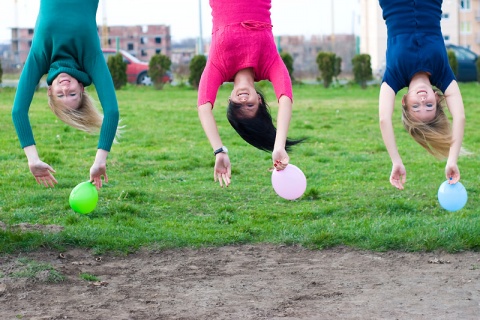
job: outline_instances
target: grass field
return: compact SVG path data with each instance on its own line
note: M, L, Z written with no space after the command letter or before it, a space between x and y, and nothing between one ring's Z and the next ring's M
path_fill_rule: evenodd
M397 142L407 170L407 186L400 192L389 185L391 163L382 141L378 124L378 85L363 90L356 86L344 86L327 89L313 85L295 85L294 111L289 133L292 138L307 137L307 141L290 152L290 162L303 169L308 181L306 193L297 201L287 201L277 196L271 186L271 155L248 146L231 128L225 117L225 104L230 88L228 84L220 89L215 110L217 122L224 144L229 147L232 164L232 185L222 189L213 180L214 159L211 148L200 125L196 111L196 91L186 87L167 87L160 92L148 87L127 87L117 92L122 122L126 127L120 143L113 146L108 161L109 182L100 190L98 207L90 215L79 215L70 209L68 199L71 190L79 183L88 179L88 172L94 158L98 136L91 136L70 128L58 121L48 109L45 88L36 93L29 113L40 157L55 168L58 184L54 189L47 189L37 184L28 169L26 158L19 145L10 116L15 90L7 88L0 89L1 130L0 135L1 153L0 220L8 226L21 223L65 226L61 233L17 232L12 229L0 230L0 253L51 247L61 250L69 246L92 248L99 252L109 251L132 252L141 247L161 248L211 246L246 243L298 244L317 249L341 245L373 250L427 251L441 249L451 252L480 249L479 179L480 111L478 107L480 85L475 83L461 85L467 116L464 144L474 154L459 160L463 183L469 194L467 205L458 212L447 212L440 207L437 200L437 189L445 179L444 170L445 162L436 160L414 143L401 126L399 107L395 113ZM262 83L268 101L275 100L270 84ZM277 104L271 103L272 111L276 115Z

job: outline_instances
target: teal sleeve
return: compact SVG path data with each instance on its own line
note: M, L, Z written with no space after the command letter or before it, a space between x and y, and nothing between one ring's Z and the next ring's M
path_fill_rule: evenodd
M28 115L30 106L35 92L36 87L42 76L48 72L46 62L41 59L38 59L34 54L30 54L27 59L21 74L14 100L12 115L13 122L22 148L35 144L33 133Z
M104 116L98 144L98 148L103 150L110 151L113 142L115 137L119 121L119 112L117 99L113 82L111 75L102 52L100 50L96 56L85 61L86 72L90 75L95 86L103 111Z

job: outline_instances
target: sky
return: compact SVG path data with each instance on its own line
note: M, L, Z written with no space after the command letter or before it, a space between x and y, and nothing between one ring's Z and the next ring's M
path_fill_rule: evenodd
M197 38L200 34L200 7L202 15L202 34L205 39L209 38L212 26L211 21L211 12L208 0L100 0L97 16L97 24L102 25L105 16L108 25L114 26L125 25L137 25L160 24L169 25L173 41L177 41L187 38ZM271 15L274 35L303 35L307 38L312 35L331 34L333 29L335 33L354 33L355 8L358 4L358 0L272 0ZM0 43L10 43L11 32L9 28L17 26L21 28L34 28L40 0L0 0ZM332 2L333 4L334 19L332 24Z

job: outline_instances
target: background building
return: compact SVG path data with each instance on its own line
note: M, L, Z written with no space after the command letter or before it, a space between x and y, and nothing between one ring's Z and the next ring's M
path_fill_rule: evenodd
M109 26L107 34L106 36L99 27L99 35L102 39L103 47L108 48L118 48L127 51L141 60L149 61L152 56L160 53L170 57L172 48L171 42L170 27L165 25L150 25L138 26Z
M108 26L106 31L102 27L98 27L99 35L104 48L122 49L142 60L149 61L152 56L159 53L165 54L170 57L172 51L170 27L165 25L148 25L144 26ZM11 49L14 64L24 65L31 46L34 33L34 28L11 28Z

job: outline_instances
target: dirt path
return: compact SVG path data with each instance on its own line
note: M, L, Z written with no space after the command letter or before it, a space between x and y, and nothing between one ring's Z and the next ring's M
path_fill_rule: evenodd
M0 257L0 319L241 319L480 319L480 253L443 254L437 253L375 253L341 248L319 251L311 251L298 247L258 245L254 246L235 246L194 250L187 249L156 252L143 251L126 257L108 256L97 257L86 251L76 249L61 254L45 251L21 255ZM50 264L67 278L59 283L47 283L48 271L39 274L35 280L11 277L23 267L18 258L27 258ZM90 283L78 277L82 272L97 276L99 281Z

